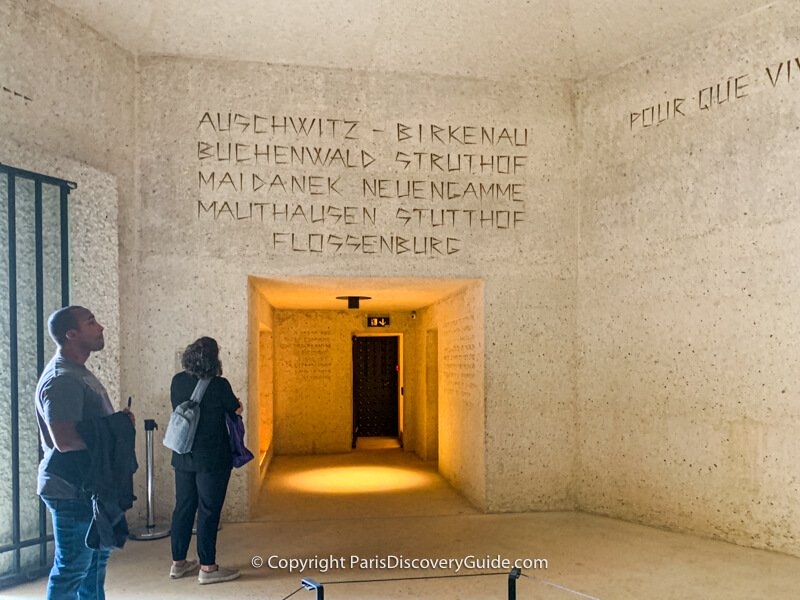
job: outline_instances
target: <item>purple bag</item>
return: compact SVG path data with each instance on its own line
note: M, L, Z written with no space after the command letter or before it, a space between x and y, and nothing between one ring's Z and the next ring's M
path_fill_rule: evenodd
M239 414L231 416L228 412L225 413L226 423L228 429L232 456L232 464L234 468L240 468L255 457L250 450L246 448L244 441L245 432L242 418Z

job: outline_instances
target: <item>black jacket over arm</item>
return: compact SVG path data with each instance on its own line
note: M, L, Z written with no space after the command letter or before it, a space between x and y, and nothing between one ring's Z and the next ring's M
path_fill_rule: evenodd
M118 412L108 416L83 421L76 423L76 430L85 442L90 459L90 467L83 482L85 489L91 492L93 505L93 520L86 538L86 545L92 548L121 548L127 539L128 529L124 514L131 507L136 498L133 493L133 474L138 468L135 453L135 429L127 413Z

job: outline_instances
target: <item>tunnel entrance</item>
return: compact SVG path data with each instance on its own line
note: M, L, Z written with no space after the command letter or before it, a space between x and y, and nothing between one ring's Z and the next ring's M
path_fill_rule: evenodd
M249 441L260 450L260 460L249 471L250 507L259 506L268 490L268 472L275 457L327 455L347 461L349 455L374 450L389 450L425 462L476 506L483 506L485 490L484 297L483 281L473 279L304 277L268 279L251 276L249 280L249 357L246 414ZM348 307L339 297L364 296L359 307ZM374 460L391 461L392 452L377 452Z

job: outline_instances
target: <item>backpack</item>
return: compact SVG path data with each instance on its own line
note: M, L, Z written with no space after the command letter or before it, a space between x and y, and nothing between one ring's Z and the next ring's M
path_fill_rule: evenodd
M163 440L163 445L179 454L185 454L190 452L193 444L200 416L200 403L210 382L210 378L199 379L190 398L177 406L171 414Z

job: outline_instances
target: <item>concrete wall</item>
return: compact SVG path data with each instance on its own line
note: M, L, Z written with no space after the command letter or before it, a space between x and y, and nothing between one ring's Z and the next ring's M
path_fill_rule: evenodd
M422 425L419 429L424 432L424 445L420 443L419 454L425 460L438 460L438 429L439 425L438 414L438 393L439 371L438 350L439 346L438 339L438 330L433 328L425 330L425 376L424 380L425 400L424 420Z
M126 317L120 305L127 306L132 296L127 292L126 259L120 260L119 247L128 248L129 238L119 228L118 206L134 201L132 149L134 113L134 65L132 56L46 2L0 0L0 161L5 164L76 182L78 187L70 195L70 247L71 301L91 308L105 328L106 348L88 363L106 387L115 406L135 391L120 381L121 340ZM32 389L20 389L24 439L35 443L35 419L32 410ZM36 453L23 446L24 456L35 457L20 467L24 485L29 485L37 467ZM33 331L20 331L29 340ZM143 472L137 480L144 482Z
M407 363L406 371L414 386L416 409L410 416L404 435L404 447L415 452L422 460L433 461L438 460L438 388L439 384L438 369L438 332L436 324L426 322L423 318L427 311L416 311L420 320L416 328L416 334L414 342L414 352L417 359L415 363Z
M487 464L503 464L511 472L494 476L492 506L502 510L569 507L567 496L574 452L574 390L562 383L574 377L574 243L578 216L569 172L572 139L571 97L566 86L527 82L508 84L453 78L409 76L153 57L139 59L137 165L141 194L137 214L129 214L139 232L138 298L142 309L137 313L140 350L150 377L138 383L138 393L157 412L166 406L165 388L171 374L163 359L204 331L221 338L228 374L237 392L247 389L247 278L296 276L421 277L482 278L486 280L486 384L489 443L477 438ZM489 165L458 172L430 173L430 153L520 155L517 173L489 173ZM322 147L323 165L293 165L290 147L311 153ZM521 437L537 440L540 457L559 457L553 461L537 458L537 469L530 473ZM413 209L455 211L456 224L430 223L430 217ZM453 198L430 198L430 180L451 181ZM495 143L478 143L477 129L461 130L462 125L495 127ZM426 152L422 168L396 160L398 153ZM409 198L397 193L396 181L421 180ZM247 481L237 473L232 482L232 496L241 498ZM501 197L477 199L481 183L489 196L492 183L502 187ZM454 130L454 134L431 139L430 124ZM275 443L280 439L279 398L276 394ZM505 411L519 415L509 437ZM298 182L307 176L305 190L290 187L293 175ZM365 193L362 178L377 191ZM413 140L423 123L423 141ZM536 352L530 357L531 339L536 339ZM513 199L508 185L518 183ZM133 354L124 367L133 370ZM405 217L429 219L420 224Z
M579 377L579 439L578 505L585 510L796 554L800 553L800 409L797 360L800 235L796 158L800 149L800 72L796 3L778 3L734 23L635 61L612 74L580 85L578 130L581 143L581 217L578 300Z
M436 397L437 455L427 458L438 458L439 472L467 497L476 506L487 510L489 503L487 496L487 455L492 455L487 447L484 346L486 338L484 326L484 290L481 282L475 282L463 290L421 311L418 328L426 334L417 338L416 346L421 357L426 357L429 342L435 333L437 340L436 360L438 367ZM429 375L427 360L419 359L417 365L420 394L425 394L425 401L420 403L420 416L417 421L429 425L435 419L426 409L434 403L429 403L427 379ZM432 436L423 431L418 444L426 449L433 441Z
M123 204L133 199L133 174L132 161L134 68L131 56L44 1L17 2L4 0L0 4L3 32L0 48L0 84L22 95L0 93L0 162L77 182L79 188L70 195L71 237L72 300L79 300L95 310L98 318L107 328L108 347L96 359L96 370L102 371L104 383L116 399L122 393L119 378L119 255L117 191Z
M256 457L246 467L249 480L248 498L249 506L254 506L265 479L266 473L274 453L274 310L254 280L249 281L248 371L251 375L248 380L247 408L245 426L246 444Z
M519 307L515 298L527 297L535 316L530 321L556 327L558 339L569 339L574 302L572 263L576 218L572 181L563 167L571 154L571 96L567 85L532 82L499 83L468 79L401 75L157 58L135 58L45 2L5 0L0 5L5 22L0 71L2 84L22 95L3 94L0 124L5 135L38 153L80 161L116 177L119 189L120 394L134 396L137 416L165 423L169 411L168 382L177 366L176 354L200 334L214 335L222 344L226 375L247 404L248 378L248 276L316 275L485 277L488 285L505 291L488 309L487 384L492 410L527 412L529 382L504 364L508 354L524 355L529 331L507 321L507 314ZM341 150L326 165L298 168L265 162L262 166L211 159L205 143L254 143ZM317 136L280 131L259 138L253 130L222 132L201 119L205 112L259 115L322 118L325 129ZM535 508L532 490L553 491L536 478L565 479L564 463L554 463L539 470L528 488L499 506L504 509ZM172 481L167 452L156 452L157 508L171 506ZM568 371L575 355L569 343L535 358L539 372ZM292 218L264 221L240 217L262 201L289 204ZM259 191L233 191L230 181L250 169L271 183ZM246 515L246 476L236 472L229 514ZM542 380L542 402L572 402L572 391ZM433 155L462 154L460 171L431 172ZM307 176L305 192L277 193L272 176L278 171L286 181ZM319 212L294 219L298 205L310 212L312 204L329 206L325 224L311 223ZM509 454L508 438L502 436L486 450L489 462ZM466 166L467 154L505 157L504 164ZM569 454L572 437L549 440L553 455ZM430 191L431 182L450 181L453 193L436 199ZM554 425L529 416L525 429L546 431ZM561 416L557 429L570 431L574 417L570 412ZM218 171L217 189L198 180ZM368 197L358 177L363 174L375 191ZM352 138L351 120L359 120L358 141ZM111 245L116 232L111 225L103 234ZM413 152L425 152L424 161L415 167ZM325 239L323 253L314 252L318 239ZM395 180L411 187L406 198ZM420 124L424 137L414 140ZM493 140L482 139L481 126ZM516 455L520 468L528 461Z

